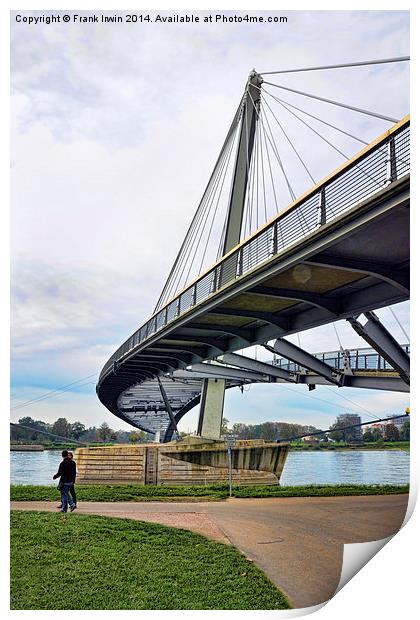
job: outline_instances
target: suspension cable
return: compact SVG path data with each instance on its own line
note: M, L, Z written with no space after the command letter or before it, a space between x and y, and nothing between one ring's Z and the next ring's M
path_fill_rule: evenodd
M203 202L208 193L208 191L214 181L214 177L218 169L224 152L227 145L239 122L241 116L243 104L243 97L242 95L240 103L237 109L221 150L219 154L211 176L201 200L179 251L166 281L164 287L156 305L154 312L156 312L161 306L169 284L172 278L174 270L175 270L186 245L188 244L190 236L196 225L196 219L203 207Z
M206 254L208 245L219 205L223 187L230 161L231 155L233 149L234 141L232 141L225 168L222 181L220 185L219 195L218 196L211 223L204 250L203 249L203 254L199 269L199 274L201 272Z
M363 410L372 417L378 420L379 420L379 417L374 414L358 403L345 396L340 392L342 391L335 391L334 393L342 398ZM325 387L331 391L334 391L334 388L330 386L323 386Z
M335 322L332 323L335 333L340 349L343 349L341 341L338 333L337 328L335 324Z
M268 140L273 151L279 164L286 182L290 195L293 201L297 198L290 183L285 171L284 167L273 138L273 142L269 137L264 127L263 128L264 132L267 136ZM268 124L269 130L272 137L272 132L269 123Z
M199 223L196 228L191 240L178 267L179 275L177 282L175 284L175 277L171 288L176 292L179 288L193 248L195 248L193 260L190 261L187 276L185 279L184 286L186 285L196 255L198 244L199 244L207 222L214 200L228 155L228 143L224 153L223 161L220 164L215 178L206 200L205 208L203 209L199 219ZM231 144L235 142L235 132L233 132L230 137ZM200 231L200 236L197 243L197 237Z
M262 139L260 134L260 136L259 144L261 159L262 181L263 192L264 208L264 215L265 219L264 222L268 221L267 211L266 192L265 182L264 167L264 160L263 156ZM262 128L263 126L263 119L261 115L260 117L260 122Z
M196 214L181 248L176 261L173 266L170 276L165 285L166 289L166 293L162 300L162 304L170 297L172 292L176 292L182 278L186 262L189 256L196 237L208 208L215 185L217 183L220 173L220 167L225 157L225 152L223 152L223 159L218 162L216 174L211 178L202 199L199 209Z
M291 107L316 120L355 140L367 146L369 143L358 137L324 120L319 117L312 114L292 104L288 101L283 100L275 96L267 90L261 89L267 94L278 102L286 104ZM270 107L267 102L266 103L267 106Z
M226 156L222 166L219 171L219 175L216 183L214 186L214 191L209 204L204 222L197 243L194 238L195 247L193 255L192 260L189 261L189 266L187 274L184 281L184 288L188 281L189 276L194 263L199 246L204 232L211 209L213 205L215 195L216 195L225 165L226 163L226 170L229 162L228 155L230 159L231 148L229 152ZM194 247L192 243L186 260L189 260L190 255L193 247Z
M279 126L283 134L292 148L299 160L302 165L312 181L315 185L316 182L313 176L292 142L289 137L282 125L274 113L271 107L268 103L264 97L263 99L264 103L268 108ZM266 115L265 111L262 112Z
M391 117L386 116L381 114L346 104L318 96L313 94L300 91L281 85L269 82L263 82L268 85L269 85L298 94L321 101L327 103L351 110L370 116L375 117L388 122L397 123L398 119Z
M353 67L371 65L375 65L380 64L401 62L410 60L410 56L403 56L394 58L382 59L365 61L349 63L333 65L303 68L264 72L260 72L259 75L279 74L292 73L322 70Z
M12 410L16 410L27 406L36 402L51 398L60 395L65 392L69 391L72 386L83 387L92 383L93 382L80 383L97 375L97 373L92 374L77 380L65 385L59 387L54 390L49 391L39 396L15 405L10 408Z
M409 345L410 341L410 340L409 336L402 325L393 309L389 306L389 309L398 325L405 336Z
M333 144L326 138L305 121L297 114L291 110L283 103L279 102L282 107L283 107L291 114L332 148L341 155L344 159L348 160L349 156ZM380 183L358 164L357 163L355 167L371 180L379 187L383 187ZM328 203L326 207L329 207Z
M271 182L276 208L276 212L278 215L279 211L279 206L277 200L273 175L272 171L271 160L269 156L269 154L266 135L264 133L264 139L266 152L269 168ZM263 113L265 116L265 112L263 109Z

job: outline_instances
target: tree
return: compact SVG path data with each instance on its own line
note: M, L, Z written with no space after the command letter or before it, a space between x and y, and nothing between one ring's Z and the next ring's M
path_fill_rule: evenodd
M369 429L365 431L363 435L363 441L366 442L371 442L375 441L374 435L370 429Z
M344 441L344 431L340 430L340 424L338 423L333 423L329 428L330 432L329 433L330 438L334 441Z
M278 433L277 428L275 423L269 422L265 422L261 424L261 433L260 435L262 439L269 441L273 441L278 438L277 437Z
M397 441L400 439L400 435L397 427L392 423L390 423L385 425L384 434L384 440L387 441Z
M112 430L106 422L103 422L100 426L98 430L98 435L101 441L105 442L109 441L113 432Z
M383 440L383 434L381 429L377 427L374 427L372 430L373 441L377 442Z
M350 426L347 421L336 422L330 426L330 430L329 437L335 441L344 441L349 443L356 442L360 442L361 439L360 428L359 426L355 426L350 428L344 428ZM341 431L340 429L344 427Z
M83 441L89 442L93 442L97 440L98 431L96 427L95 426L91 427L90 427L83 432L82 436L81 436Z
M27 416L18 420L18 423L24 426L36 427L37 424L35 420L28 416Z
M52 433L56 435L58 435L62 437L70 437L71 428L71 424L64 418L58 418L54 423L52 427Z
M403 441L410 441L410 421L406 420L403 425L400 431L400 439Z
M75 422L71 424L70 434L71 438L78 440L85 431L85 425L78 421Z
M132 443L140 443L146 440L147 435L145 432L141 431L134 431L129 433L129 441Z
M231 433L230 429L228 428L229 420L223 417L222 420L221 431L221 435L226 435Z
M232 427L232 433L236 435L240 439L247 439L248 437L248 427L246 424L242 423L234 423Z

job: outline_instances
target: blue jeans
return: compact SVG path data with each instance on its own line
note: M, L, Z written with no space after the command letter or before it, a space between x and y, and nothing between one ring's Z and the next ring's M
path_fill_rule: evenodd
M71 483L64 483L61 489L61 512L67 512L68 508L69 505L70 509L74 504L69 494Z

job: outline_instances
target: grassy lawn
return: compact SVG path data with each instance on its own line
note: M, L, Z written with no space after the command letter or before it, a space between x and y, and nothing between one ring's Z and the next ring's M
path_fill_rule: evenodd
M237 487L235 490L235 497L251 498L278 497L302 497L339 496L376 495L409 493L409 485L308 485L306 486L291 486L287 487L275 486L263 486Z
M31 609L43 610L60 609L110 609L180 609L289 609L290 605L282 593L249 561L233 547L208 540L202 536L178 529L130 520L84 515L66 515L37 512L11 511L11 606L12 610Z
M166 487L162 486L110 485L76 485L78 501L102 501L107 502L130 501L175 501L186 500L190 501L209 500L219 500L227 498L229 494L228 485L223 485ZM233 488L233 495L238 498L263 497L334 496L359 495L374 495L408 493L410 485L318 485L281 487L276 485L262 485L258 486L238 486ZM59 500L59 494L55 486L45 486L11 485L11 500L20 501L55 501Z

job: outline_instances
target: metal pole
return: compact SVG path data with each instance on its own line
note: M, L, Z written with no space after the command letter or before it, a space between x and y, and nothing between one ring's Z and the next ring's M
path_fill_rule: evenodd
M180 439L180 435L177 426L175 418L165 390L162 384L159 376L158 375L157 379L162 397L168 414L178 440Z
M232 497L232 457L231 448L229 445L228 450L229 472L229 497Z

